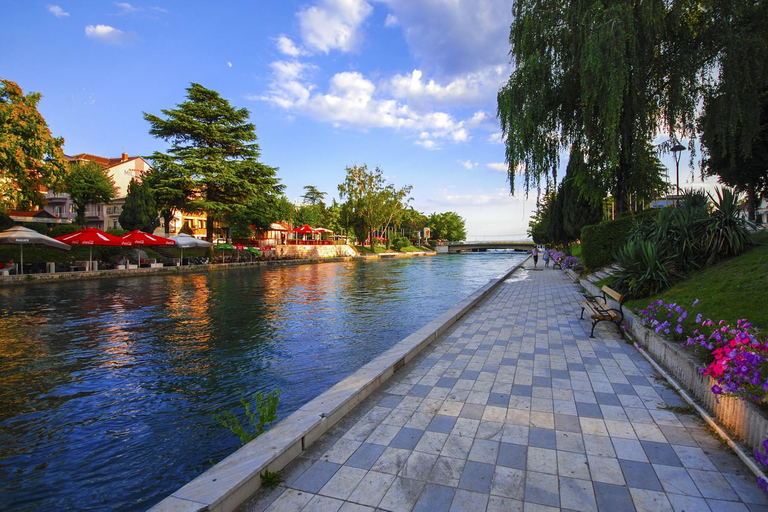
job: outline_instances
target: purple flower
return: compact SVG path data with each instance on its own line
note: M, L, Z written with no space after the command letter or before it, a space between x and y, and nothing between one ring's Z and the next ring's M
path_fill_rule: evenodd
M723 391L721 387L717 385L713 385L711 389L714 394L718 395L722 394Z

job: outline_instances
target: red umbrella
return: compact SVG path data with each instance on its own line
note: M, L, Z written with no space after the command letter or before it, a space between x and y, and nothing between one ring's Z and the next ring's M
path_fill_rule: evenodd
M77 232L57 237L55 239L70 245L85 245L89 246L89 269L92 269L92 246L96 245L103 246L133 246L132 242L114 236L95 228L86 228Z
M303 225L293 229L292 232L298 233L301 234L308 234L313 233L317 230L308 225Z
M130 241L135 246L176 246L176 241L166 238L143 232L139 230L134 230L120 237L123 241Z

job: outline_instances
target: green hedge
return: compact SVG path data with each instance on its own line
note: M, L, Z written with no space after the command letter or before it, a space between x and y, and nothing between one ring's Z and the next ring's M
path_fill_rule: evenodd
M600 224L585 226L581 232L582 260L587 269L596 270L606 266L615 260L616 253L625 243L630 229L634 222L630 217L616 220L604 222Z

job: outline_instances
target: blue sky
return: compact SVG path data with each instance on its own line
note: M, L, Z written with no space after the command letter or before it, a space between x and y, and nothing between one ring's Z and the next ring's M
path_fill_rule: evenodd
M150 136L141 112L156 114L183 101L190 81L218 91L236 107L247 107L255 124L264 163L276 167L290 199L296 200L310 184L336 198L348 165L380 166L390 183L412 186L413 207L425 213L455 211L466 219L468 239L523 239L536 201L535 191L526 199L519 177L515 197L510 196L496 111L496 93L511 72L508 37L511 20L511 0L379 0L237 1L217 2L170 0L121 2L72 0L53 2L0 0L4 21L0 37L0 73L24 89L43 93L39 108L55 136L64 136L66 154L86 152L103 156L146 155L167 149L167 144ZM663 160L674 171L672 158Z

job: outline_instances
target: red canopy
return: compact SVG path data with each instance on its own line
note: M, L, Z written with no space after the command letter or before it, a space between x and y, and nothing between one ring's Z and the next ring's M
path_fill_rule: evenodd
M315 229L308 225L303 225L293 229L292 232L298 233L301 234L307 234L315 232Z
M70 245L89 245L112 246L132 246L133 242L114 236L95 228L86 228L77 232L56 237L54 238Z
M237 250L245 250L246 248L246 246L242 244L233 244L233 247Z
M324 233L332 233L333 231L329 229L321 227L317 227L319 228L315 228L315 232Z
M136 246L175 246L176 242L170 239L143 232L139 230L134 230L120 237L123 241L129 241Z

